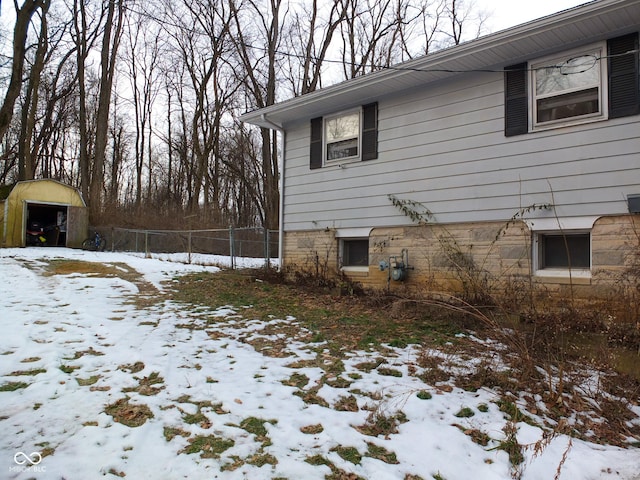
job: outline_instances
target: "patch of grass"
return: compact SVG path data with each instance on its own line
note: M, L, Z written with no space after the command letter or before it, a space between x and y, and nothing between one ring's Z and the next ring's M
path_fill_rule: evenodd
M325 480L346 480L344 479L353 480L367 480L362 477L350 472L346 472L346 471L339 469L334 466L330 475L325 476Z
M380 375L396 377L402 377L403 375L401 371L392 368L386 367L380 367L376 370Z
M359 466L362 456L355 447L350 447L336 446L329 451L335 452L344 460Z
M322 425L323 424L314 424L316 425L311 425L300 427L300 431L305 434L317 434L321 433L324 429Z
M113 417L114 421L130 427L137 427L143 425L149 418L153 418L154 416L148 406L143 404L129 404L129 398L122 398L114 403L106 406L104 412Z
M475 413L471 408L467 407L462 407L455 415L456 417L461 418L467 418L472 417L476 414Z
M124 392L129 392L133 391L137 392L142 395L147 396L155 395L165 388L164 386L160 387L153 386L164 383L164 379L160 376L159 372L153 372L148 376L140 379L136 378L139 382L139 385L136 387L129 387L121 389Z
M347 396L343 396L339 398L334 405L334 409L338 411L344 411L355 412L359 411L359 406L358 408L357 399L352 395Z
M370 442L367 442L368 449L365 456L377 459L389 464L399 464L395 453L389 451L382 447Z
M310 343L322 343L326 341L326 340L325 336L321 333L320 332L316 332L311 338L310 341Z
M309 379L306 375L298 373L293 373L287 380L283 380L282 383L285 385L299 388L300 389L304 388L308 383Z
M481 404L479 404L477 408L480 412L485 413L487 413L489 410L489 408L487 404L483 403Z
M9 373L7 376L34 376L41 373L46 373L46 369L40 368L36 369L26 370L20 370Z
M353 382L350 381L342 377L334 377L336 378L331 378L326 380L325 383L330 386L336 388L348 388Z
M39 357L29 357L22 360L21 359L21 363L30 363L35 362L41 360L41 358Z
M61 365L60 364L59 369L64 373L69 374L73 373L73 371L80 368L79 366L63 365L65 364Z
M76 380L79 386L89 386L94 384L102 377L99 375L94 375L90 377L85 379L81 378L76 378Z
M488 434L485 433L478 429L472 428L467 428L461 425L457 424L452 425L456 427L466 435L470 437L473 442L482 446L487 446L491 440Z
M221 466L220 469L222 472L229 471L234 471L236 470L245 464L245 461L241 458L237 456L233 455L229 457L232 461L231 463L227 463Z
M190 433L182 429L174 427L164 427L163 430L163 434L167 442L171 441L171 440L177 436L187 437L191 434Z
M24 382L7 382L7 383L0 385L0 392L8 392L15 391L19 389L25 388L29 386L30 385Z
M174 301L214 309L222 305L244 307L242 316L267 320L272 317L281 318L292 316L296 318L295 332L291 337L300 336L299 327L305 328L304 342L326 342L328 348L336 347L337 351L358 348L366 348L370 345L390 344L401 346L416 342L427 344L433 343L434 331L440 332L448 328L447 333L453 329L448 318L434 326L431 318L425 319L424 315L408 321L407 315L391 316L383 304L388 300L375 296L337 296L331 287L320 286L316 283L312 289L306 279L288 283L286 276L256 270L251 272L222 271L214 274L198 273L181 277L179 286L170 293ZM256 281L257 276L261 281Z
M73 356L73 357L67 359L70 360L78 359L86 355L99 356L101 356L105 354L101 352L94 349L90 346L88 349L81 351L76 351Z
M52 455L55 451L55 448L54 448L50 446L50 442L46 441L42 442L40 442L35 444L36 447L40 447L40 448L39 452L42 458Z
M325 400L317 394L319 387L314 388L309 390L299 390L293 393L295 395L301 398L305 403L319 405L325 407L329 407L329 405L326 400Z
M227 439L213 435L208 436L198 436L188 439L189 445L182 449L179 453L193 454L200 453L200 458L219 458L220 454L232 447L236 443L231 439Z
M188 413L183 413L182 418L183 421L188 424L197 424L201 425L210 423L208 417L205 415L198 408L198 412L192 414Z
M402 337L404 338L399 338L393 339L390 343L389 341L389 346L397 348L406 348L408 345L413 344L419 344L420 342L418 338L416 337Z
M400 411L393 415L387 415L378 410L375 410L368 416L367 421L363 425L355 427L359 432L365 435L374 436L382 435L387 438L390 434L397 434L399 424L407 422L407 419L403 412Z
M134 374L139 372L143 370L145 368L145 364L143 362L139 361L132 364L125 364L118 366L118 369L126 372Z
M255 435L257 441L261 442L263 447L271 445L271 440L269 439L267 430L264 424L267 423L275 424L278 422L275 420L266 420L255 417L249 417L242 420L239 427L243 429L248 432Z
M277 458L272 455L268 454L260 453L261 454L256 454L250 457L246 461L246 463L259 467L269 464L268 465L276 466L278 462Z
M500 398L495 402L498 406L501 412L505 413L507 415L506 419L512 421L516 423L521 421L535 427L540 427L532 418L525 414L512 402L504 398Z
M385 358L380 357L374 361L366 362L362 362L355 365L353 366L357 369L362 371L366 373L368 373L377 368L385 362Z
M331 469L335 468L333 464L327 459L323 456L319 454L305 458L305 462L315 466L325 465L330 467Z
M424 400L428 400L432 398L432 394L429 392L425 390L420 390L416 395L419 399Z

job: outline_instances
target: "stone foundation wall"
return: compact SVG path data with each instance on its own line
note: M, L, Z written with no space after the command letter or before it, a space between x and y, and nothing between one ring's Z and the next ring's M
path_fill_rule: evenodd
M506 229L504 222L483 222L452 225L422 225L372 229L369 238L369 271L343 269L346 275L366 288L383 289L400 292L424 291L471 295L488 287L494 292L501 293L514 289L519 282L538 286L543 295L563 297L606 297L619 287L620 277L634 265L640 265L640 216L624 215L597 219L592 230L592 278L550 278L532 275L531 255L532 233L524 222L511 223ZM335 276L339 270L339 241L334 230L326 229L317 231L287 232L284 237L284 266ZM389 271L380 271L379 262L391 262L404 251L408 257L409 268L406 281L398 282L389 279Z

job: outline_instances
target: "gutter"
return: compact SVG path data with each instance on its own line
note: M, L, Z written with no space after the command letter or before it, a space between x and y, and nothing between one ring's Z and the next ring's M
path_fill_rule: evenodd
M280 148L281 154L281 165L279 169L280 176L279 181L279 201L278 248L278 261L279 259L278 271L281 271L283 262L283 251L284 229L284 202L285 180L284 172L286 155L285 150L285 143L286 133L282 126L275 123L268 119L266 113L262 113L261 116L262 123L280 134L280 138L281 144Z

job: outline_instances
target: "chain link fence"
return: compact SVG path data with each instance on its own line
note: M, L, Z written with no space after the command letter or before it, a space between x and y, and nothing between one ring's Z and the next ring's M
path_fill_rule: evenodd
M227 257L229 266L233 269L240 265L239 260L243 258L264 259L264 265L269 267L278 256L278 231L261 228L241 228L186 230L151 230L118 228L114 227L110 229L96 228L107 240L106 249L112 251L120 251L144 253L147 258L154 254L166 254L183 253L187 255L187 262L191 263L197 255L213 255Z

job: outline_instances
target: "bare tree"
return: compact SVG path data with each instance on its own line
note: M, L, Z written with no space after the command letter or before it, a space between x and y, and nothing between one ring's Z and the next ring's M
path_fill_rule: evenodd
M21 130L18 153L19 159L19 180L30 180L34 178L35 169L34 158L31 149L31 143L36 121L36 113L38 106L40 81L45 62L45 58L48 48L48 40L47 13L49 6L47 3L40 11L40 27L34 61L31 67L26 87L26 95L21 117Z
M291 88L295 96L302 95L314 91L322 85L322 72L335 35L346 16L345 0L333 0L328 7L326 2L320 2L313 0L308 9L304 4L301 11L293 12L289 33L284 39L289 52L302 52L296 55L285 55L284 59L288 62L289 66Z
M278 86L278 53L281 46L281 29L280 18L285 14L282 0L270 0L267 10L252 0L248 0L245 5L231 2L232 11L235 24L235 30L232 36L243 68L241 80L251 98L252 107L262 108L275 103ZM261 182L264 187L263 197L256 199L260 202L262 226L273 229L277 227L279 218L278 157L276 132L261 127L260 132L262 145L261 150ZM256 42L260 42L265 47L259 50L251 48L252 42L248 39L253 36Z
M79 145L78 157L79 171L79 182L84 199L89 198L90 176L90 145L87 82L87 66L86 62L90 52L99 34L103 11L96 16L87 11L87 6L83 0L73 0L71 11L73 21L73 30L72 37L75 43L76 58L78 77L78 123Z
M389 66L397 57L393 51L400 46L399 40L400 36L396 34L403 26L404 19L401 14L403 5L400 0L395 4L390 0L347 0L347 13L345 21L342 26L343 73L345 78L353 78Z
M100 59L101 71L98 95L98 102L96 118L95 144L93 168L90 186L90 205L93 215L99 214L104 184L104 172L105 158L108 136L110 104L118 49L124 22L124 0L107 0L106 15L102 40Z
M146 157L148 166L147 175L148 182L147 189L147 197L150 197L150 188L152 176L152 122L153 106L161 84L157 80L157 72L160 53L160 29L154 29L142 16L128 22L126 27L127 51L127 63L129 79L131 87L135 122L135 160L136 182L136 207L140 207L143 195L143 170Z
M40 9L44 11L49 8L50 0L25 0L22 7L18 7L17 1L14 1L16 12L16 21L13 39L13 51L11 73L11 77L6 92L4 100L0 109L0 141L1 141L10 125L13 114L14 105L20 94L23 78L23 70L26 52L26 45L29 25L32 18L36 11Z
M443 34L450 39L450 43L456 45L460 44L464 39L476 38L481 35L487 18L487 14L477 9L474 0L445 0L445 10L449 25L449 29L442 30ZM473 30L470 36L464 35L468 28Z

